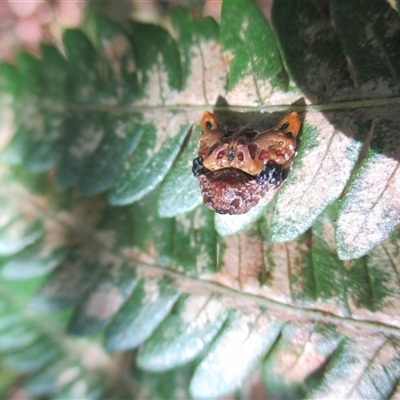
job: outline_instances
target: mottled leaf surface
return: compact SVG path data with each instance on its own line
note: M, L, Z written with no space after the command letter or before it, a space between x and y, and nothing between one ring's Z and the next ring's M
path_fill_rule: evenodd
M371 122L373 133L373 137L370 148L355 175L344 197L339 214L337 235L339 256L343 259L359 258L394 231L400 222L399 197L398 189L400 182L399 162L400 150L399 145L400 119L396 111L397 107L391 107L384 110L377 110L375 119Z
M229 63L228 92L232 92L229 97L237 104L244 105L256 105L272 104L282 94L284 83L280 74L282 66L276 42L271 29L267 22L252 1L239 2L228 0L223 2L221 13L221 39L225 58Z
M248 373L253 370L263 355L273 344L279 332L279 324L269 324L268 318L262 315L255 313L248 315L235 315L214 343L206 357L202 361L195 371L191 385L191 391L195 397L205 397L222 396L229 393L238 388L247 376ZM222 375L218 373L221 369L227 371ZM240 365L234 361L239 359L241 360Z
M182 298L178 304L174 313L164 320L152 336L146 343L139 354L137 361L139 367L153 371L161 371L170 369L186 363L192 360L202 352L218 333L227 317L230 309L225 306L217 299L210 296L197 296L189 298Z
M69 332L76 335L87 335L95 333L106 327L113 317L128 298L135 287L137 282L133 268L125 265L119 265L117 264L104 270L94 283L91 285L90 292L86 293L76 309L71 319L68 329Z
M167 317L179 296L171 281L165 280L160 281L155 279L142 279L138 284L133 293L118 313L107 331L105 345L110 351L122 351L128 349L135 348L149 338L150 336L163 320Z
M171 170L165 178L162 184L160 195L158 213L163 217L173 217L191 211L202 203L202 198L197 180L193 175L192 170L193 159L196 158L198 150L198 138L200 135L200 128L192 130L189 141L183 151L178 157L174 165Z
M306 379L310 380L315 379L314 375L318 375L318 370L324 367L325 362L337 348L340 343L340 336L332 327L315 325L290 325L285 326L281 332L281 339L264 360L262 368L263 380L267 388L269 393L282 395L287 398L298 398L302 397L306 394L304 384ZM283 385L286 392L282 394L281 389Z

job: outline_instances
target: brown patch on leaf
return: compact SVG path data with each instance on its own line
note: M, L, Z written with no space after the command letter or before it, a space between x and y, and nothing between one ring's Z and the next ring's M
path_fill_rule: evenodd
M120 291L118 287L113 285L111 282L105 282L92 293L89 299L85 304L85 314L89 317L98 319L103 320L107 319L114 315L116 311L120 308L124 301L124 298Z
M134 260L136 262L142 262L146 264L151 264L149 265L155 264L156 250L155 245L153 244L149 244L147 248L147 253L144 252L140 249L134 247L125 249L121 252L125 255L124 256Z
M303 324L299 325L289 325L283 332L282 339L270 359L272 372L281 376L286 385L300 384L305 381L308 376L323 366L330 354L334 351L338 344L338 339L330 336L327 330L323 333L314 332L315 325L309 324Z
M104 48L104 54L111 66L114 72L115 78L118 83L122 84L122 80L121 61L128 51L132 51L131 46L126 36L122 35L113 36L112 40L107 40L103 39L102 44ZM132 73L135 69L133 54L130 61L132 65L130 67Z
M223 254L223 259L219 261L222 263L221 272L214 275L212 279L217 282L236 289L247 289L261 286L260 285L258 277L264 267L263 258L263 247L261 242L242 233L224 238L224 243L225 247Z

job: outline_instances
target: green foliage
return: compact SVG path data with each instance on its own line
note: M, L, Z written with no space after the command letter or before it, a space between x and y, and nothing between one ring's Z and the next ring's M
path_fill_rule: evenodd
M40 59L24 52L18 56L16 66L0 64L0 121L6 144L1 152L0 283L0 392L18 384L34 398L212 398L225 396L240 390L256 370L269 394L284 397L386 398L399 392L400 281L399 188L400 18L384 0L351 2L331 0L331 20L322 14L311 1L274 0L270 24L252 2L223 1L220 26L211 18L194 18L186 8L174 8L166 27L133 21L123 26L104 17L96 17L92 40L81 30L65 30L63 54L51 45L42 45ZM213 109L223 121L255 122L270 127L291 109L302 112L302 126L297 157L288 178L278 192L271 191L260 205L244 216L215 216L203 206L197 182L191 174L191 162L196 155L201 111Z

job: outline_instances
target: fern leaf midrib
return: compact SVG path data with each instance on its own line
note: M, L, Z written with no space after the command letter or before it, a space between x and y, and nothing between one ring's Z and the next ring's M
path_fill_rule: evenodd
M212 292L241 300L246 304L250 302L266 308L270 310L286 314L289 317L303 318L307 320L321 321L336 325L342 325L354 328L362 328L377 332L384 332L400 338L400 327L373 321L360 319L355 320L350 318L338 316L328 312L312 309L306 309L276 301L249 293L244 293L209 280L203 280L196 277L190 276L169 268L164 267L156 263L149 263L132 256L126 256L123 251L119 251L107 246L104 242L97 240L95 236L84 236L77 231L74 236L83 241L88 245L92 245L110 253L114 257L119 258L121 262L130 264L137 268L139 275L142 268L145 276L151 274L169 277L176 281L187 284L191 287L196 286L201 288L208 292ZM35 206L38 218L45 219L51 218L51 222L66 230L71 231L71 226L65 224L65 216L61 222L54 213L50 216Z

